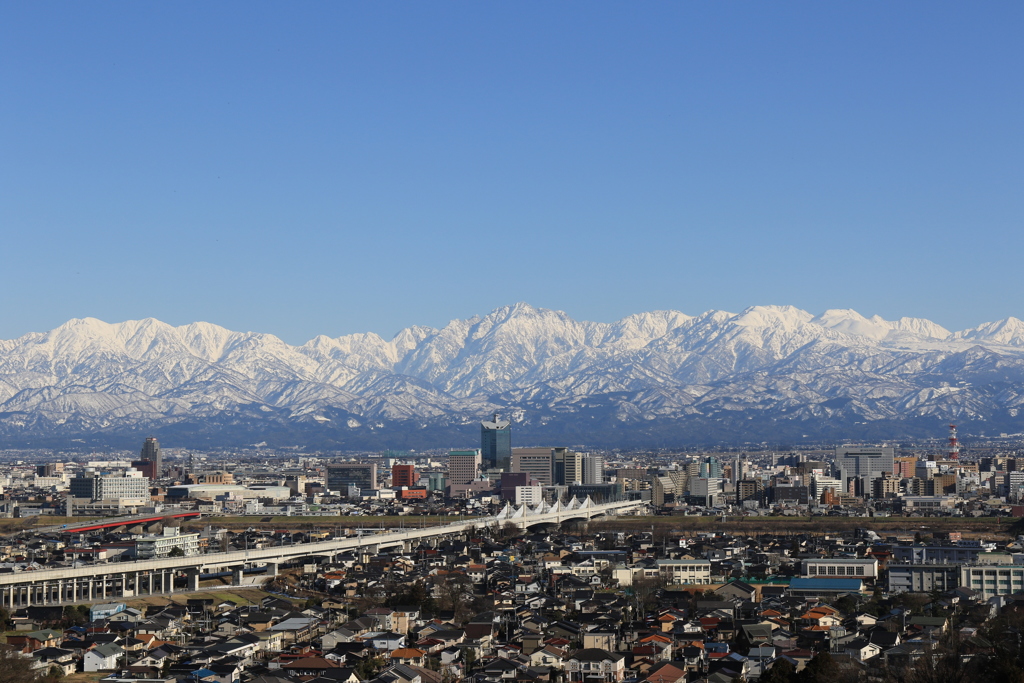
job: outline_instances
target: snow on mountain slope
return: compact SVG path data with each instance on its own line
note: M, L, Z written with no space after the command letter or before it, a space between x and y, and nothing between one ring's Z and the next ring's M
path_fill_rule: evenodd
M832 309L816 316L791 306L753 306L738 314L715 310L692 316L676 311L641 312L611 323L576 321L565 313L518 303L469 320L453 320L442 328L408 327L389 340L372 333L316 338L295 347L270 334L231 331L204 321L176 327L151 319L111 324L91 318L71 320L53 330L0 342L0 434L19 434L60 427L85 431L171 424L197 416L209 421L301 420L322 425L336 421L354 430L391 421L414 421L420 424L460 424L493 410L505 411L525 424L549 425L584 415L602 425L627 425L700 416L709 420L761 416L775 420L902 420L943 416L1014 423L1024 402L1024 323L1014 317L954 333L924 319L865 317L852 310Z
M1000 344L1019 347L1024 345L1024 322L1014 317L1010 317L1000 321L986 323L975 328L957 332L954 336L957 340L973 341L984 343Z
M904 317L896 321L888 321L876 315L868 319L855 311L847 309L831 309L812 319L815 324L855 337L865 337L878 341L901 341L908 342L946 339L951 335L948 330L926 319Z

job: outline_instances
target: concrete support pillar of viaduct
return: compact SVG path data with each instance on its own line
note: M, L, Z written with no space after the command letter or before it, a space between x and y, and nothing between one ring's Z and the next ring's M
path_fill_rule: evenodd
M270 577L276 577L279 571L279 567L278 563L273 563L269 562L265 564L266 569L265 576Z
M242 585L243 572L244 566L231 566L230 570L232 574L232 585L237 586Z
M186 589L191 592L199 591L199 582L200 572L198 568L186 570Z

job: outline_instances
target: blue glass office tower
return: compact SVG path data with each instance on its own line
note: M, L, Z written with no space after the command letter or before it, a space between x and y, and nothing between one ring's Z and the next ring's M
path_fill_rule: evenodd
M711 456L704 459L700 464L700 478L721 478L723 469L721 461L716 456Z
M510 422L506 420L499 420L496 413L491 421L482 421L481 426L481 444L482 466L486 469L501 469L507 472L511 471L511 458L512 454L511 443Z

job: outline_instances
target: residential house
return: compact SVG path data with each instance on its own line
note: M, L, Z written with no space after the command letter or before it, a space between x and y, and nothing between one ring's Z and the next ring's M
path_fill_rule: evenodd
M588 648L575 651L566 661L565 669L569 683L617 683L623 681L625 674L625 655L621 653L613 653L606 650L595 648Z
M6 636L6 640L7 644L20 650L26 652L33 652L39 649L57 647L61 644L62 636L60 631L46 629L24 633L10 634Z
M393 662L399 664L422 666L426 653L422 650L415 648L398 648L390 653L389 659Z
M124 611L127 607L125 603L101 603L90 606L90 621L95 621L104 619L108 619L118 613Z
M107 644L98 645L87 651L83 657L83 671L90 672L115 670L119 665L125 653L123 649L116 643L105 643Z
M36 660L46 665L42 670L50 672L58 669L63 677L75 673L77 666L77 661L72 650L49 647L34 651L32 655Z

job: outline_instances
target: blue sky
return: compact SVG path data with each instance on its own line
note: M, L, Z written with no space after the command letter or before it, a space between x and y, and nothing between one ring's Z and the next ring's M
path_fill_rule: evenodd
M1021 290L1024 204L1024 7L1018 3L114 3L0 3L0 264L0 339L51 328L74 316L115 321L152 316L177 325L202 319L234 329L271 332L294 344L316 335L374 331L388 337L408 324L438 325L520 300L601 322L648 309L739 310L754 304L792 304L816 313L828 308L854 308L867 315L927 317L955 330L1012 315L1024 318Z

